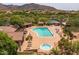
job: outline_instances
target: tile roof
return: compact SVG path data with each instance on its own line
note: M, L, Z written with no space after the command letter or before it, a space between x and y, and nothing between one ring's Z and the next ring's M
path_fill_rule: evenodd
M12 40L19 41L17 40L22 40L23 34L23 32L18 31L20 32L15 32L16 28L15 28L11 26L0 26L0 30L6 33L11 37L14 39Z

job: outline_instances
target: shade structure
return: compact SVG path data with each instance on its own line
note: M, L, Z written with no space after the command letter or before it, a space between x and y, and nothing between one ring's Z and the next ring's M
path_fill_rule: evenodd
M52 19L47 22L49 24L60 24L60 22L56 19Z

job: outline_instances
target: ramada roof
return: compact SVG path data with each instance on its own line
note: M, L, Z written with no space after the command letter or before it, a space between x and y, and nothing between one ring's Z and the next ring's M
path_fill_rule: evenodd
M57 20L53 19L51 20L50 20L47 22L51 24L56 23L61 23Z

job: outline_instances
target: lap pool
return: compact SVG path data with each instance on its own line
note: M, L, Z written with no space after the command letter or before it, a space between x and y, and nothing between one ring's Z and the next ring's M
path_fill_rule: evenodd
M52 37L52 34L48 28L44 27L40 27L38 28L33 28L33 31L36 32L39 37Z

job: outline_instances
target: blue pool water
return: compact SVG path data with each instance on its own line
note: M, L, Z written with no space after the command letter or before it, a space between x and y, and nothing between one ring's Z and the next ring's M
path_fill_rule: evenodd
M40 49L45 50L50 50L52 48L51 45L47 44L44 44L40 46Z
M48 28L44 27L39 27L41 28L34 28L33 31L35 31L38 35L40 37L52 37L52 33L50 32Z

